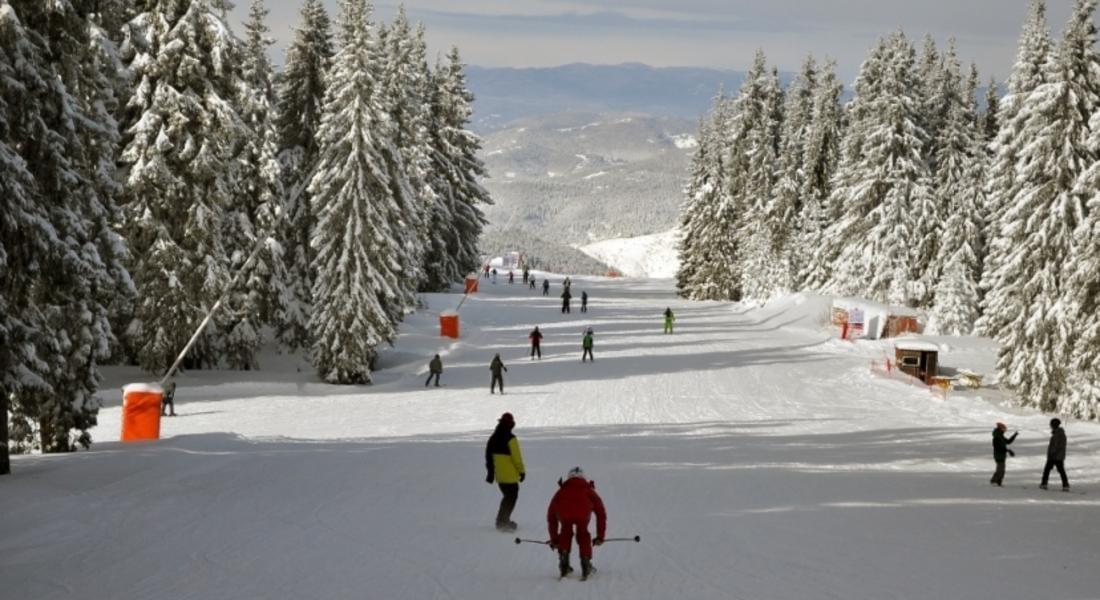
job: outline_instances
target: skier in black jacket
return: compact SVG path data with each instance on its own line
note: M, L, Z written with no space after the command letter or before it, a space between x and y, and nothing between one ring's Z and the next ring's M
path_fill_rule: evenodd
M503 363L499 353L497 353L491 362L490 369L492 374L491 385L491 394L495 393L495 389L498 384L502 395L504 393L503 384L503 377L502 373L507 371L507 369Z
M1053 417L1050 422L1052 433L1048 448L1047 458L1042 477L1040 488L1047 489L1049 477L1052 469L1056 468L1061 478L1064 491L1069 491L1070 486L1064 465L1067 442L1065 431L1061 426L1061 420Z
M572 295L568 287L567 286L561 295L562 301L562 307L561 311L563 314L567 313L571 313L571 306L570 306Z
M1007 456L1015 456L1014 452L1007 447L1016 439L1018 432L1014 432L1010 437L1006 438L1007 425L1003 422L999 421L992 433L993 440L992 440L996 470L990 482L993 485L1001 486L1004 480L1006 460Z

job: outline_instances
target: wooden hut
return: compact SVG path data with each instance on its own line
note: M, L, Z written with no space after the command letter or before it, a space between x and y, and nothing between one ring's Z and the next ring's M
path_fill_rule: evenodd
M910 340L901 340L895 345L896 357L896 364L898 369L922 381L928 385L932 385L938 373L938 347L932 343Z

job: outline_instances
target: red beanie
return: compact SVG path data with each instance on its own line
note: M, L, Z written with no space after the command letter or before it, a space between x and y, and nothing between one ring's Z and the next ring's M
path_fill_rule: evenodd
M515 423L513 416L510 412L504 412L498 421L503 424L514 425Z

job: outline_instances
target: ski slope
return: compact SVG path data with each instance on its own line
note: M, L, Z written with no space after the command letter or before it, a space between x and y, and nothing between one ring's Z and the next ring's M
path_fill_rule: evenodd
M605 240L577 248L590 256L617 269L628 277L662 279L674 278L679 267L678 245L680 240L680 231L675 229L666 232L636 237Z
M1100 598L1100 426L1068 421L1070 478L1079 494L1035 490L1045 451L1048 416L1009 406L995 390L935 396L925 388L873 375L868 364L889 348L887 342L840 343L824 324L827 300L797 295L751 311L725 303L690 303L675 299L670 281L575 279L574 293L590 292L590 313L560 314L560 277L553 276L551 298L517 285L486 284L461 309L462 339L438 338L437 313L456 307L460 295L428 295L429 309L408 319L371 387L337 387L319 383L297 356L267 356L261 372L190 372L180 378L176 417L164 420L161 442L120 445L118 398L102 411L92 451L63 456L18 456L11 477L0 479L0 598L207 599L211 598L526 599L574 598L669 599ZM515 544L492 527L500 492L484 482L483 448L497 418L504 410L514 412L528 472L514 517L523 537L545 539L545 509L559 476L582 464L608 505L610 536L642 535L642 543L607 544L595 552L599 572L591 582L557 581L554 555L543 546ZM994 348L981 339L937 338L943 365L990 372ZM1003 490L989 487L992 424L1000 417L1020 432ZM489 360L499 351L509 369L504 396L488 394ZM424 389L428 358L442 353L444 389ZM536 324L545 332L542 361L528 360L526 334ZM595 364L580 364L581 330L595 328ZM678 314L675 335L661 334L661 314L668 305ZM143 378L128 369L113 369L104 388Z

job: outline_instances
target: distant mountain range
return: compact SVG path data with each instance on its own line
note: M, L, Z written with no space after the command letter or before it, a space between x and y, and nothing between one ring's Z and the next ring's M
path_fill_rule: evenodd
M490 68L471 66L467 68L469 86L475 97L474 126L480 133L504 126L518 119L565 113L635 113L696 120L707 112L719 90L724 87L728 93L737 92L744 78L744 72L690 67L659 68L634 63L616 65L571 64L552 68Z

